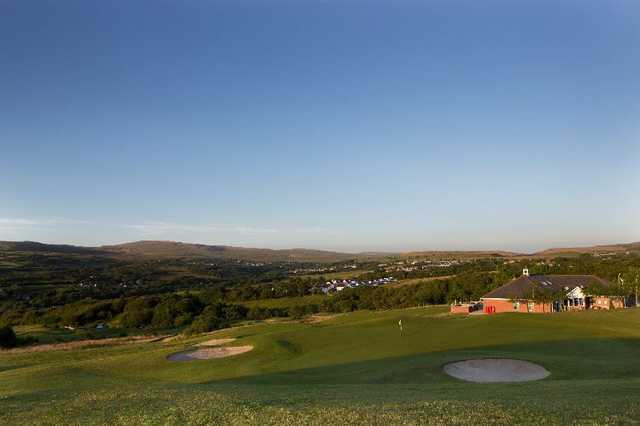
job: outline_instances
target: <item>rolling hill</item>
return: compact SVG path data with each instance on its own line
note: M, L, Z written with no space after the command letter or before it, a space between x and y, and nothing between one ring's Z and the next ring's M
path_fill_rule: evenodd
M0 241L0 252L27 252L57 254L92 255L102 255L118 257L183 258L201 258L271 262L328 263L353 260L374 260L392 257L444 259L470 259L488 257L509 257L518 258L568 256L582 254L597 254L635 252L640 252L640 242L582 247L552 248L529 254L497 250L475 251L415 251L400 253L343 253L330 251L298 248L288 249L247 248L230 246L197 244L168 241L141 241L96 247L85 247L69 245L49 244L28 241L20 242Z
M614 253L635 252L640 251L640 242L634 242L632 243L620 244L600 245L584 247L555 248L548 249L535 253L535 256L544 257L549 257L576 254L599 254Z
M197 257L227 259L237 259L266 262L308 262L327 263L353 259L360 256L352 254L327 251L295 248L278 250L259 248L250 248L215 245L194 244L166 241L141 241L116 245L99 247L100 249L111 253L141 256L172 258L189 257Z

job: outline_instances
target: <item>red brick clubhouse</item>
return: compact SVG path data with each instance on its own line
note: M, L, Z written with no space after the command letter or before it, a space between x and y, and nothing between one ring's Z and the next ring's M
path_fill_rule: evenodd
M506 312L532 312L537 313L573 310L623 308L623 297L615 296L591 295L587 293L586 288L594 284L604 289L612 287L610 282L594 275L529 275L528 270L524 269L522 276L486 294L481 298L485 312L495 313ZM550 300L540 300L539 295L543 293L557 296Z
M573 310L598 309L610 309L625 308L623 296L607 295L607 289L612 288L612 284L608 281L594 275L529 275L528 270L524 268L523 275L484 295L481 299L481 303L473 304L451 305L451 313L470 313L480 308L486 313L520 312L525 313L546 313ZM599 294L590 294L589 288L600 288Z

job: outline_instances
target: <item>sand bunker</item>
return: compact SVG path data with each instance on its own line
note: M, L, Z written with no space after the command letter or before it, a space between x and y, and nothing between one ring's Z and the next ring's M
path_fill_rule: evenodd
M172 354L166 358L170 361L185 361L200 360L224 358L237 355L251 351L254 347L248 344L247 346L227 347L204 347L196 350Z
M236 338L225 338L221 339L213 339L199 343L196 346L204 347L217 346L223 345L232 342L236 340Z
M451 376L462 380L481 383L498 382L518 382L540 380L550 375L550 372L541 366L530 362L512 359L476 359L452 363L444 366L444 372Z

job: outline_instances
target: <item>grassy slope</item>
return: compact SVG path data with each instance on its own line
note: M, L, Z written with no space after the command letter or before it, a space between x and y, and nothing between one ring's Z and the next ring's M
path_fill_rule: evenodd
M320 279L320 276L326 280L339 279L356 279L361 276L368 273L373 272L368 270L365 271L361 270L344 270L346 271L331 272L311 274L298 275L294 275L291 277L307 278L311 278Z
M28 336L34 339L38 343L46 344L53 343L66 342L84 339L92 339L103 337L116 337L119 333L111 329L97 331L92 329L85 329L79 328L75 330L71 330L62 328L50 328L39 325L23 326L14 326L14 330L19 337L24 337Z
M234 358L186 363L168 363L164 356L211 337L200 337L185 341L30 354L0 354L0 424L32 423L37 420L46 423L137 423L316 424L485 423L570 423L576 421L598 423L631 423L640 417L640 310L534 315L511 314L470 318L443 316L444 307L378 312L359 312L312 324L290 322L242 327L216 333L221 337L238 336L237 344L255 344L255 351ZM483 385L460 382L441 373L441 366L449 361L482 356L503 356L537 361L552 372L551 378L532 383ZM401 318L406 331L401 336L396 322Z
M272 249L223 246L217 246L166 241L139 241L120 245L106 246L98 248L111 253L123 255L146 256L156 258L200 257L207 258L232 259L241 259L268 262L310 262L329 263L362 257L361 255L308 249L284 249L278 250Z
M275 308L284 308L314 304L320 304L330 296L319 294L314 295L309 295L297 297L291 297L267 299L263 299L247 301L237 302L245 306L250 307Z

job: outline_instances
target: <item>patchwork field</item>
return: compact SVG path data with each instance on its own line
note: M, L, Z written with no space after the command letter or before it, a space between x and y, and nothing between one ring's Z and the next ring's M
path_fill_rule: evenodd
M274 322L245 326L191 338L44 352L0 351L0 424L444 424L512 424L516 423L595 424L636 424L640 416L640 309L622 311L566 313L550 315L507 314L464 318L447 315L445 306L380 312L354 312L315 322ZM543 380L510 384L462 382L443 373L443 365L454 361L486 357L523 359L540 365L552 374ZM168 362L167 357L213 339L235 339L222 342L225 347L253 346L253 350L233 357L183 362ZM400 319L404 327L401 334L397 323Z

